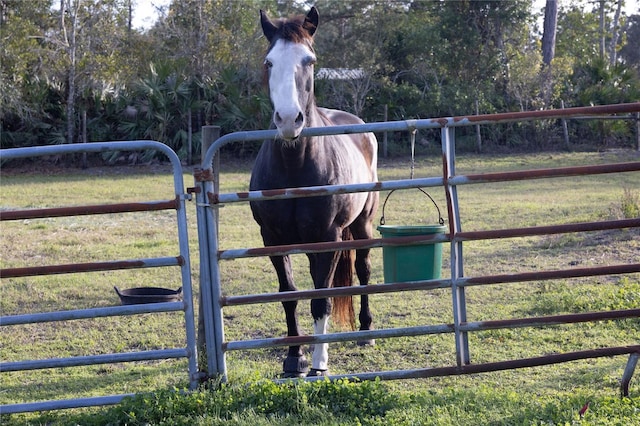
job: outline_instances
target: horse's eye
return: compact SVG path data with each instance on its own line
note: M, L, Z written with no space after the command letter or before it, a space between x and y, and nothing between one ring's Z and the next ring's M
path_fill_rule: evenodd
M271 61L267 60L265 60L264 63L265 68L271 68L273 65Z

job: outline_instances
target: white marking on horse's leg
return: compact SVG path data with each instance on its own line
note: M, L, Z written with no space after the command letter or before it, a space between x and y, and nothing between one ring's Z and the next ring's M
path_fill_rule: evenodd
M328 370L328 343L322 343L320 344L315 344L312 357L312 368L318 370ZM329 315L326 315L321 318L315 321L314 322L314 333L318 335L326 334L328 330Z

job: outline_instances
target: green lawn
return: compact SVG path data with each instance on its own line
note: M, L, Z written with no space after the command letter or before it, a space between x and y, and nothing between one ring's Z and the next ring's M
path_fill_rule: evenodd
M129 392L162 391L159 402L133 402L131 408L138 418L124 417L125 408L73 410L1 418L2 424L82 424L110 415L116 424L144 424L143 406L152 424L161 423L152 407L168 414L164 424L215 424L216 419L238 424L336 424L511 424L570 424L581 421L576 411L592 400L582 424L628 424L640 410L638 372L632 381L631 399L618 399L619 381L628 357L601 358L550 366L476 375L390 382L366 386L350 383L329 387L275 388L261 380L278 376L285 348L230 352L227 356L230 384L212 395L204 391L179 398L166 390L187 387L186 361L161 361L32 371L0 374L0 404ZM177 255L174 212L159 212L1 222L0 261L2 268ZM640 193L640 173L625 173L459 187L463 231L546 225L623 218L624 207ZM185 346L182 313L171 313L0 328L0 358L5 361ZM2 168L0 209L108 203L173 198L172 179L163 166L55 170L53 166L43 173ZM640 258L640 232L636 229L464 243L465 276L477 276L631 263ZM473 287L467 289L468 319L474 321L640 307L640 276L636 274ZM2 279L0 310L3 315L119 304L113 287L126 288L147 285L175 288L180 286L178 269L161 269ZM640 320L628 320L471 333L471 359L477 363L640 343ZM334 374L455 365L455 347L451 334L377 340L376 347L361 348L350 342L330 345L330 368ZM451 296L447 289L371 296L375 328L451 323ZM638 152L623 151L600 153L557 153L493 156L460 156L457 165L458 174L639 161ZM279 304L225 308L226 340L285 336L284 315ZM221 264L223 292L228 295L275 292L278 282L267 258L227 260ZM233 204L220 209L220 244L223 249L261 247L259 232L246 204ZM386 207L387 224L433 223L437 217L430 201L414 189L395 193ZM312 395L335 392L326 398L355 405L383 391L392 396L377 416L363 413L358 421L352 411L315 403ZM222 192L248 190L250 163L222 159ZM408 178L409 159L380 160L379 180ZM435 156L416 159L415 177L440 176L441 158ZM194 205L188 204L194 286L199 277ZM311 288L305 256L293 256L298 287ZM373 283L383 283L381 249L372 250ZM299 306L300 320L309 334L312 330L307 302ZM427 191L446 212L443 188L431 188ZM449 275L449 247L444 245L443 277ZM284 410L287 397L309 408ZM186 406L201 417L182 417ZM192 187L193 177L186 171L185 184ZM336 396L341 389L355 397ZM215 398L234 398L238 405ZM271 408L261 406L258 400L271 402Z

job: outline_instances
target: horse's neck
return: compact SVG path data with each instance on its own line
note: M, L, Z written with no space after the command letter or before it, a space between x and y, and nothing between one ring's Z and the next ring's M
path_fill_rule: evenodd
M285 169L291 172L295 172L304 166L308 142L307 138L301 138L293 144L284 144L279 145L279 152Z

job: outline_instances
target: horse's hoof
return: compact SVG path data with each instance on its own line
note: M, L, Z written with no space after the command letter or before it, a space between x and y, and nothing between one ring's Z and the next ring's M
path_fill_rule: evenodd
M370 346L375 346L375 339L361 339L357 341L357 345L361 347ZM372 325L370 321L368 326L366 326L361 324L360 331L368 331L373 330L373 323Z
M296 378L305 377L309 370L309 365L307 359L303 355L298 357L290 356L284 359L283 366L283 378Z
M312 368L307 375L307 377L320 377L327 376L329 375L328 370L323 370Z

